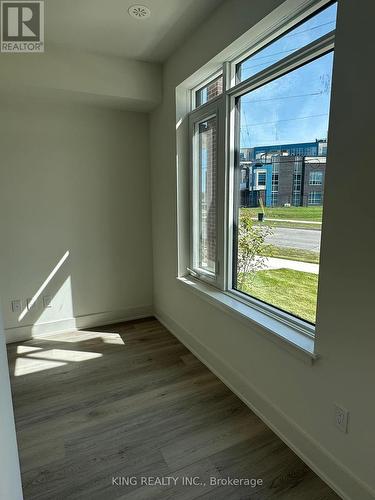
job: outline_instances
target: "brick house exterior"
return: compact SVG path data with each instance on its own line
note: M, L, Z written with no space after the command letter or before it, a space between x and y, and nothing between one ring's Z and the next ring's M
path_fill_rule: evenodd
M267 206L283 206L287 205L300 206L323 205L326 156L316 156L312 157L288 155L276 155L266 160L271 163L259 163L259 161L241 161L241 182L240 186L241 196L241 206L258 206L259 197L261 197ZM262 193L258 192L253 173L259 168L266 169L268 178Z

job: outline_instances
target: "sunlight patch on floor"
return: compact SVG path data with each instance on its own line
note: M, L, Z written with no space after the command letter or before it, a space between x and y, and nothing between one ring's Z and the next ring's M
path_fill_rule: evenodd
M24 345L21 345L17 346L17 354L29 354L29 353L38 351L43 350L41 347L31 346Z
M45 351L27 354L27 358L53 360L72 362L79 362L88 360L98 358L103 356L103 354L95 352L80 351L60 349L51 349Z
M65 349L51 349L45 350L41 348L30 346L18 346L17 353L20 356L16 360L14 371L15 376L25 375L67 365L69 363L76 363L88 361L94 359L101 358L104 354L96 352Z
M14 376L18 376L27 375L38 372L54 368L63 366L67 364L66 362L58 361L44 360L40 360L38 363L35 359L25 358L23 357L16 360L14 371Z

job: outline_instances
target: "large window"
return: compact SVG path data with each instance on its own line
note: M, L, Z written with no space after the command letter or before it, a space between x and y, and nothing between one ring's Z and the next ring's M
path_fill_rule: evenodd
M211 283L239 300L244 301L270 315L312 332L308 324L315 324L317 298L324 185L328 142L328 127L334 47L334 33L337 3L330 3L301 21L297 25L252 49L243 58L224 64L223 75L236 74L236 79L217 77L193 91L196 109L189 114L192 143L192 206L191 227L192 249L190 266L194 275L204 279L210 279ZM208 92L211 84L215 90L210 98Z
M311 171L309 177L309 184L312 185L322 185L323 183L323 172L321 171Z
M308 197L308 201L309 205L321 205L322 203L322 193L320 192L313 191L309 193Z

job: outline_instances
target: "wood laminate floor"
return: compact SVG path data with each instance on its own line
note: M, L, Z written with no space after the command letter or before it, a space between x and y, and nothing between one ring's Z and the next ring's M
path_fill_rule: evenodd
M25 500L40 499L46 500L177 499L233 499L331 500L339 498L256 416L219 380L154 318L98 328L94 330L52 335L8 346L8 352ZM218 485L218 480L224 481L227 477L263 480L258 486ZM146 485L150 478L164 478L164 485ZM190 480L200 484L189 486L183 483ZM126 477L135 484L125 485Z

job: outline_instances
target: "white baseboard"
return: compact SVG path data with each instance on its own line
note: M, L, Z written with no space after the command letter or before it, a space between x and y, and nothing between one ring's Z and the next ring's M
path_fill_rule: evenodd
M76 322L76 327L79 329L92 328L103 325L111 324L124 321L128 321L145 318L153 315L153 305L148 305L146 306L142 306L116 311L103 312L86 315L78 316L75 318Z
M13 343L27 340L44 335L44 334L59 333L66 331L71 331L79 329L92 328L103 325L143 318L153 315L153 309L151 305L136 307L115 311L110 311L78 316L73 318L67 318L49 322L4 329L6 343Z
M230 366L219 356L190 334L170 317L159 310L154 313L158 320L173 334L225 384L232 391L270 428L324 481L344 500L374 500L375 492L341 463L327 450L262 394L257 391L236 369Z

